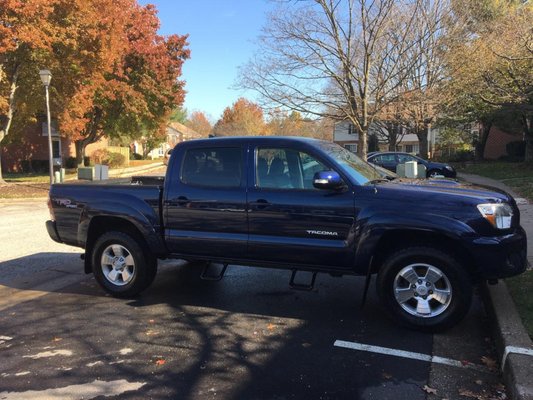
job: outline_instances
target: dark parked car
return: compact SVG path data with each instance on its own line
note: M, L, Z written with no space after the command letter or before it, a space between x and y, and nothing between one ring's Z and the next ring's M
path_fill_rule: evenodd
M427 177L434 177L440 175L449 178L456 178L456 172L454 168L447 164L434 162L426 160L408 153L398 152L381 152L377 153L372 153L367 157L367 161L379 166L383 167L396 173L398 164L402 164L409 161L414 161L425 166L426 168L426 173Z

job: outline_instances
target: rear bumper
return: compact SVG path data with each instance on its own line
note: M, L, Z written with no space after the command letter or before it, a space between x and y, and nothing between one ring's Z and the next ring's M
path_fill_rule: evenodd
M509 277L517 275L525 271L528 267L527 254L527 245L526 234L522 227L518 227L514 233L496 237L479 237L468 241L466 245L473 257L477 267L478 274L481 279L496 279Z
M55 241L59 243L62 243L56 228L56 224L55 221L49 220L47 221L46 222L46 228L50 237Z

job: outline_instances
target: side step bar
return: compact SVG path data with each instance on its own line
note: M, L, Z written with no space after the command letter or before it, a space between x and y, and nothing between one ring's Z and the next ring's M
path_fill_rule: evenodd
M214 281L219 281L223 278L225 273L228 266L228 264L223 264L223 268L218 272L218 275L210 274L208 272L212 263L208 262L204 267L200 276L201 280Z
M297 283L295 281L296 273L299 271L293 268L289 284L289 288L297 290L310 291L314 289L314 286L316 278L317 272L313 272L312 274L311 281L309 284L305 284Z

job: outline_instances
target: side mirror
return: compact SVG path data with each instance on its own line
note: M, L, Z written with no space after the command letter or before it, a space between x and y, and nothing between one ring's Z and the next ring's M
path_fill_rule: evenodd
M340 176L337 172L333 171L321 171L315 173L313 179L313 186L318 189L331 190L337 190L341 189L345 187L345 185Z

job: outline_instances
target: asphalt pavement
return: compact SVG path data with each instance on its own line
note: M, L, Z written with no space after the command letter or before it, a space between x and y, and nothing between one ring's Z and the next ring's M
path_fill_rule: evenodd
M97 398L138 399L425 399L504 398L505 392L498 369L487 316L478 295L466 319L453 329L437 336L399 328L386 317L372 289L364 309L360 303L365 279L353 277L336 278L320 274L314 291L306 292L289 290L289 271L231 266L221 282L202 281L199 277L199 266L178 261L161 261L155 284L134 300L115 299L103 293L90 275L84 275L79 249L55 243L47 237L43 222L49 217L43 200L31 202L0 202L0 399L88 399Z

